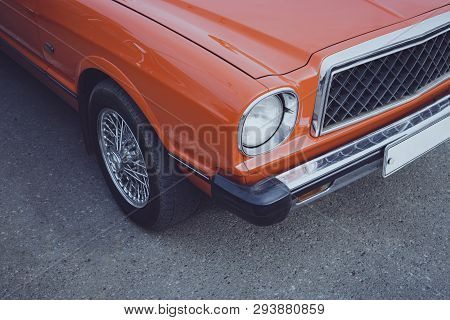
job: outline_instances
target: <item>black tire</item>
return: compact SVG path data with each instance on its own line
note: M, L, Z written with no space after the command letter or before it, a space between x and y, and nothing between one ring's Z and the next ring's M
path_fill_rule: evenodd
M89 101L89 121L91 137L96 156L106 181L117 203L128 217L140 226L152 230L163 230L184 220L194 213L199 207L201 198L197 189L189 183L185 175L180 173L174 160L170 157L144 115L139 108L120 86L111 80L105 80L97 85L92 91ZM119 191L109 173L101 153L101 149L97 133L98 117L103 108L111 109L117 112L126 122L136 138L146 161L150 188L150 201L142 208L138 208L130 204Z

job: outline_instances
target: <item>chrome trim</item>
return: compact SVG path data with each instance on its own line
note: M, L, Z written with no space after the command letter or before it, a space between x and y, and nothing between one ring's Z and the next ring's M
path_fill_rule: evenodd
M450 95L448 95L417 112L381 129L369 134L346 145L276 176L276 178L286 185L291 191L295 191L327 175L357 162L373 153L381 150L387 145L397 140L413 134L449 116L450 116Z
M210 177L201 171L195 168L182 160L173 154L171 153L169 153L167 154L181 165L198 176L204 180L208 182L210 182Z
M423 88L416 94L364 115L339 124L323 131L323 125L325 109L327 102L329 89L331 80L334 74L396 52L427 41L449 30L450 24L450 12L446 12L413 25L393 32L370 40L336 53L325 58L321 66L319 81L312 124L312 135L316 137L342 128L389 110L416 98L425 92L449 79L449 75L442 77L429 85ZM428 37L419 42L414 41L424 37Z
M45 76L57 86L73 98L76 99L78 99L78 95L77 94L73 92L63 84L56 79L50 74L49 73L45 73Z
M296 92L292 88L288 87L283 87L268 92L260 96L254 100L252 102L245 110L242 115L239 122L238 129L238 148L244 155L251 156L259 155L270 151L282 144L290 137L296 126L298 119L299 110L300 106L299 102L299 98ZM296 97L297 101L297 112L296 116L295 123L289 135L283 139L280 143L274 145L270 143L275 135L266 142L259 147L251 148L247 148L243 145L242 140L242 136L243 126L248 115L253 108L261 101L270 96L282 94L287 93L292 94ZM247 152L250 150L255 152Z
M369 163L345 175L334 180L330 186L325 190L315 195L314 196L303 201L300 201L295 204L298 207L304 206L309 204L321 198L342 188L370 174L382 168L382 161L380 158L379 160Z

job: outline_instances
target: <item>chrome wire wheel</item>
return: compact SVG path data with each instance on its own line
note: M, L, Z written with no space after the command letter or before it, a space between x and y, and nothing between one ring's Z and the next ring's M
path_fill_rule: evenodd
M142 208L146 206L149 200L150 195L148 174L145 160L136 138L130 128L120 114L113 110L105 108L99 113L97 127L98 140L102 157L111 178L120 193L128 203L137 208Z

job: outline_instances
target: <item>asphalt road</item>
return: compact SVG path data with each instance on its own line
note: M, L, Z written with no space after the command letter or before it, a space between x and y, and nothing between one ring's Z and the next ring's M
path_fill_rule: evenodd
M94 159L85 153L77 116L73 110L8 58L0 53L0 298L33 299L129 299L393 299L450 299L449 263L450 197L450 143L446 143L413 164L385 180L374 174L310 206L293 213L281 225L265 228L251 226L207 200L201 212L186 222L163 233L154 234L145 232L125 219L110 195Z

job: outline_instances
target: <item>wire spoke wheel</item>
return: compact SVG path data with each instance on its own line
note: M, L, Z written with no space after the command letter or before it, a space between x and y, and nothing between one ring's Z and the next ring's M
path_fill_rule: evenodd
M142 208L147 205L150 196L149 179L145 160L135 136L126 122L117 112L111 109L102 109L98 116L97 131L101 154L109 174L118 190L128 203L137 208Z

